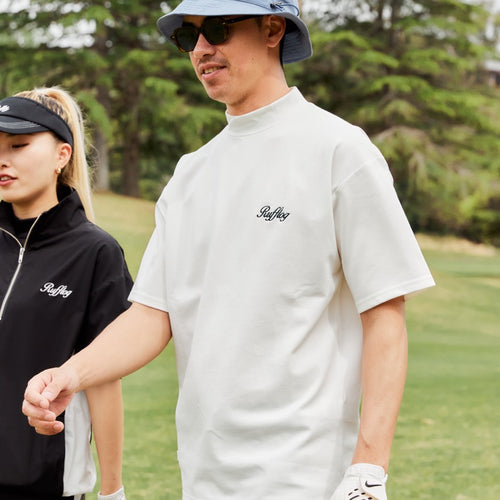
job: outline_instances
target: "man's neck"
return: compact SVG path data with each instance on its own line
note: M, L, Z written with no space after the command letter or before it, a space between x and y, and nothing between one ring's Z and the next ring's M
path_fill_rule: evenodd
M278 100L290 92L290 88L284 80L283 82L272 82L272 85L268 85L264 91L255 93L251 96L247 97L244 101L233 103L227 105L227 113L232 116L238 116L243 115L264 107Z

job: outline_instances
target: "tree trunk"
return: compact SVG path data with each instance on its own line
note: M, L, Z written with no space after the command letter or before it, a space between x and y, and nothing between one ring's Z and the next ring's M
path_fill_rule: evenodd
M123 94L124 102L127 103L127 122L123 134L123 186L124 194L135 197L140 197L139 185L140 169L140 152L139 129L139 86L138 82L130 81L125 85Z
M103 133L98 128L93 133L93 142L97 155L96 168L94 172L93 187L95 191L107 191L110 189L109 176L109 147L108 142Z
M97 191L107 191L110 189L109 168L109 138L97 127L93 132L93 144L96 150L97 156L97 163L94 175L94 189ZM103 107L106 111L108 117L112 115L110 94L109 89L102 83L98 83L97 88L97 100ZM105 27L102 27L97 31L94 49L101 58L106 58L107 54L107 49L106 45L107 35ZM102 70L100 75L96 75L96 80L99 81L102 74Z

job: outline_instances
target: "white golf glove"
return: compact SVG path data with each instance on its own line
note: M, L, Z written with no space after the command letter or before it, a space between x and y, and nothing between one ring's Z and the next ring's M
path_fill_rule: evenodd
M352 465L347 469L343 479L335 491L331 500L387 500L385 485L387 477L383 468L376 465L359 463Z
M126 500L125 492L124 491L124 487L122 486L119 490L111 494L107 495L103 495L99 492L98 491L97 498L99 500Z

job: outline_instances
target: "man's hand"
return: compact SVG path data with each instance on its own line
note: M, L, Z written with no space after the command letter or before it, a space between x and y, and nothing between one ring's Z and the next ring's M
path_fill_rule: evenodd
M25 393L22 408L23 414L27 416L29 424L34 427L37 433L45 435L53 435L62 431L65 425L56 419L67 407L74 395L78 386L78 378L75 372L69 368L61 367L46 370L33 377L28 383Z
M348 468L342 481L333 495L332 500L387 500L385 485L387 477L383 468L377 465L365 464L360 463L352 465Z

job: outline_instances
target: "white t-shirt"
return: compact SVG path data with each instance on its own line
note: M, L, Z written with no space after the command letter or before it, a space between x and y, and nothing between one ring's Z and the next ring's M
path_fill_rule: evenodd
M243 116L228 116L228 126L204 147L181 158L175 173L156 205L156 228L147 249L130 299L170 313L179 377L179 397L176 415L184 500L329 500L352 456L358 431L362 334L359 313L395 297L407 295L434 284L397 197L386 161L363 131L306 101L296 88L289 93L271 105Z

